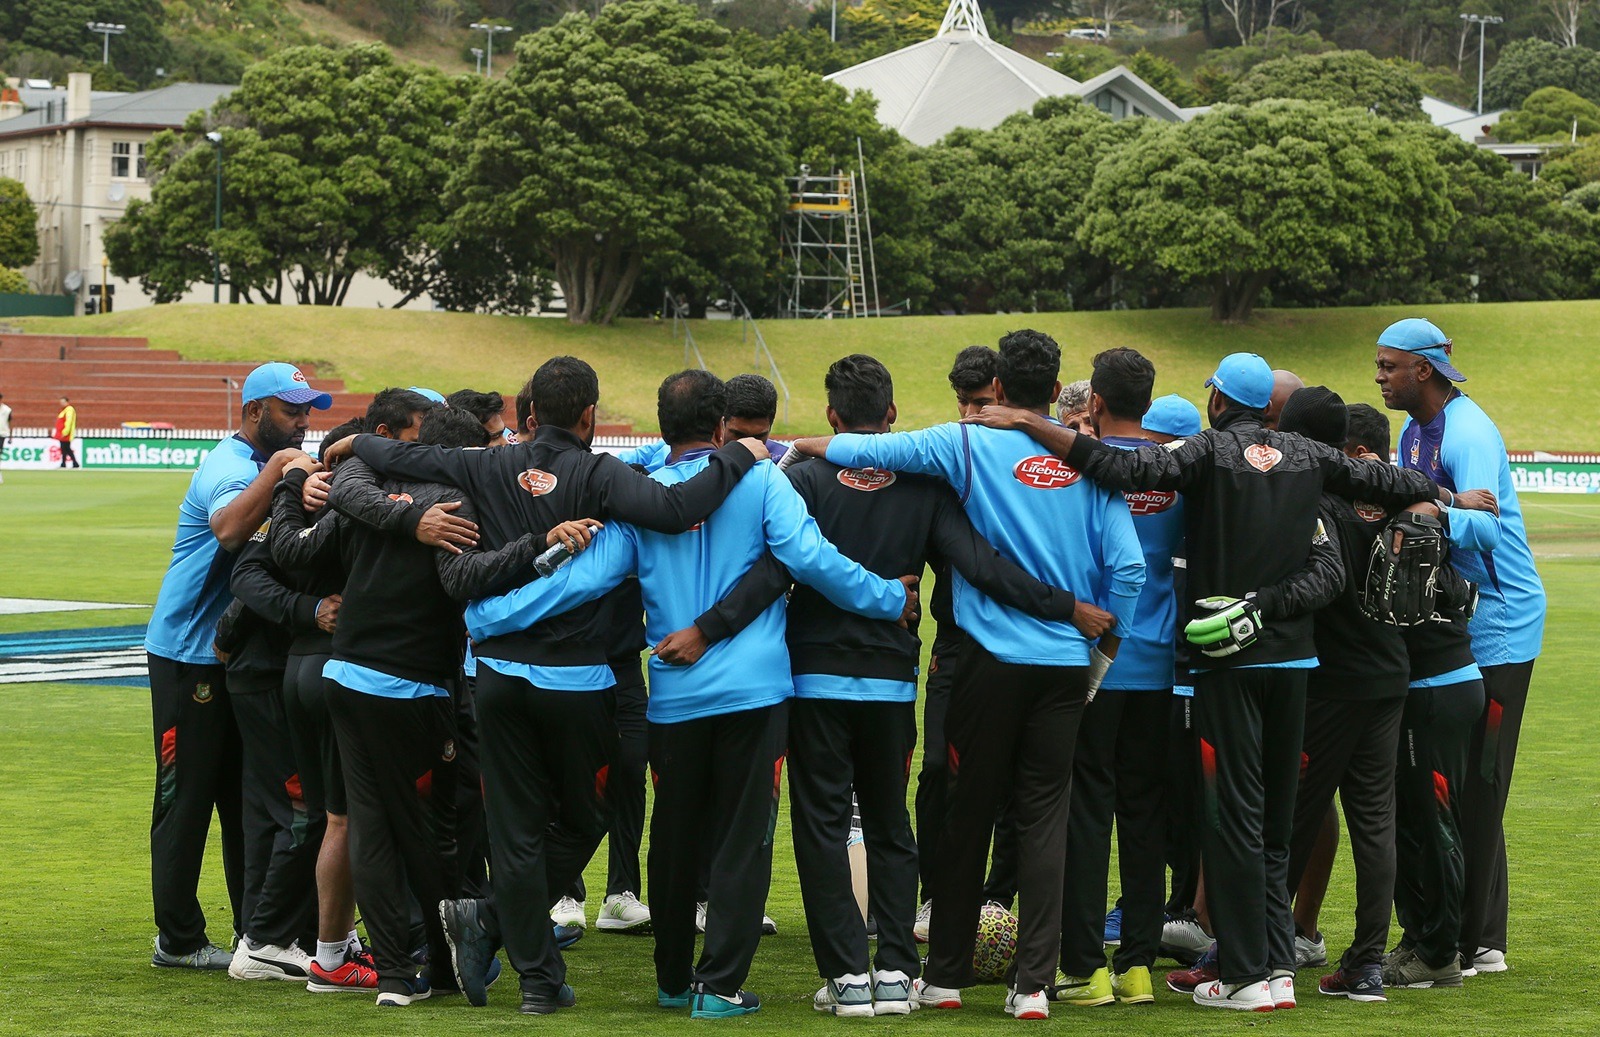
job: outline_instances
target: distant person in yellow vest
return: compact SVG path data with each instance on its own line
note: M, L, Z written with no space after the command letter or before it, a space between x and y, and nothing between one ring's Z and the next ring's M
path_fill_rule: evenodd
M73 450L73 441L76 435L77 421L77 413L66 396L61 396L60 401L62 408L57 416L52 437L60 443L61 461L60 467L66 469L70 460L72 468L82 468Z

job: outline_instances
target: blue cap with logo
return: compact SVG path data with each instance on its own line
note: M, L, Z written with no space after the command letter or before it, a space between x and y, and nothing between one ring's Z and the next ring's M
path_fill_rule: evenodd
M1453 351L1453 343L1439 328L1430 321L1420 318L1407 318L1389 325L1378 338L1377 345L1412 353L1428 360L1437 371L1453 382L1464 382L1466 378L1449 359Z
M1141 421L1142 428L1147 431L1184 438L1197 434L1201 428L1201 418L1198 408L1188 400L1174 393L1153 400Z
M417 386L411 386L408 391L414 392L426 398L436 404L446 404L447 400L443 395L436 391L428 388Z
M1269 405L1274 385L1272 370L1266 360L1255 353L1232 353L1223 358L1213 375L1204 383L1206 387L1215 388L1225 396L1252 409L1263 410Z
M304 375L294 365L281 362L273 362L260 365L247 376L241 394L241 404L272 397L297 405L308 404L319 410L330 409L333 401L331 395L310 387Z

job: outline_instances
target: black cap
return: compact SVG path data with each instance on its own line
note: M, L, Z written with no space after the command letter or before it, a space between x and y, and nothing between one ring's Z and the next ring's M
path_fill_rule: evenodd
M1325 386L1303 387L1293 393L1285 403L1278 424L1278 431L1297 434L1341 449L1348 440L1348 411L1341 397Z

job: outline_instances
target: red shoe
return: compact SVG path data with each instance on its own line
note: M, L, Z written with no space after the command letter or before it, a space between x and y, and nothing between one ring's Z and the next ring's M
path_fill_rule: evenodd
M1206 984L1220 980L1217 956L1217 945L1214 941L1192 968L1170 972L1166 975L1166 983L1170 990L1179 993L1192 993L1198 988Z
M314 960L310 966L306 989L311 992L369 991L377 989L379 978L376 969L370 965L370 955L363 955L367 961L348 960L336 970L326 971Z

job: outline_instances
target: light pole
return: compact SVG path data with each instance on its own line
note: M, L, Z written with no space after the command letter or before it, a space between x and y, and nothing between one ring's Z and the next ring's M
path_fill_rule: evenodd
M1464 21L1478 24L1480 28L1480 40L1478 70L1477 114L1481 115L1483 111L1484 49L1485 45L1485 30L1487 24L1501 24L1504 19L1499 16L1489 16L1473 14L1461 14L1460 18Z
M220 234L222 227L222 210L223 188L222 168L223 156L223 137L219 131L211 131L206 134L206 138L215 148L215 159L216 175L214 228ZM220 256L217 246L213 243L214 303L220 304Z
M511 31L511 26L499 25L487 23L471 23L470 27L474 30L485 32L487 39L486 62L483 75L492 77L493 39L498 34Z
M485 49L474 47L469 49L475 59L475 74L482 75L482 61Z
M109 64L109 40L112 35L120 35L126 31L126 25L118 23L90 22L86 25L91 32L102 34L103 38L103 64Z

